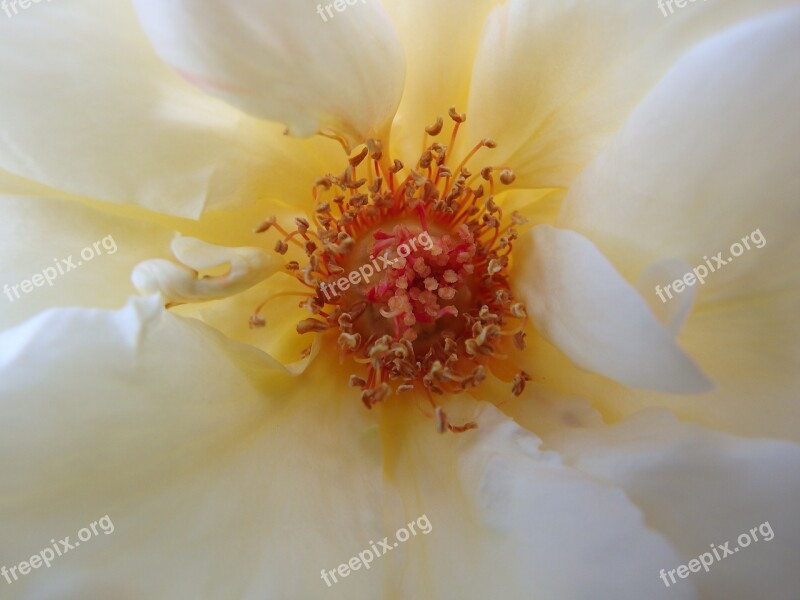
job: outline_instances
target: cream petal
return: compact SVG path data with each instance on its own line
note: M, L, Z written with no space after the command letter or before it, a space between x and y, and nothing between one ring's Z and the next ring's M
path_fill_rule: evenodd
M796 198L800 183L800 118L796 115L800 99L800 63L784 58L799 53L800 6L740 25L695 49L681 60L642 103L623 130L575 182L566 199L558 224L579 231L594 241L625 275L633 278L648 262L673 257L704 270L705 284L697 286L699 306L740 296L799 288L800 274L795 258L800 251L800 240L795 231L800 212Z
M161 56L189 81L253 116L285 123L292 135L309 136L320 130L331 130L343 135L354 145L383 133L399 104L404 78L402 50L390 20L378 2L335 3L347 9L343 14L338 8L329 17L322 4L273 0L223 0L207 6L184 0L134 0L143 27Z
M737 23L779 7L791 4L791 0L732 0L720 3L695 2L665 17L654 2L603 0L580 2L512 0L495 9L488 20L472 79L469 106L473 142L488 135L499 142L494 159L513 168L518 176L516 185L524 187L566 187L624 122L640 100L682 54L702 40ZM681 95L680 102L689 104L690 95Z
M321 164L328 153L341 151L330 139L305 143L282 136L282 127L253 119L204 94L178 76L154 53L129 4L96 0L74 0L29 10L13 19L0 18L0 38L13 51L0 54L0 169L76 195L119 203L134 204L165 213L196 218L206 209L239 206L263 197L281 197L286 201L307 198L314 179L330 168Z
M392 496L382 485L382 454L375 420L345 389L332 366L308 369L301 382L276 370L275 365L196 322L165 313L154 299L135 299L119 312L64 310L47 312L0 336L0 452L7 458L0 467L0 503L4 535L0 541L0 564L16 565L56 537L75 536L78 529L108 514L115 527L113 534L100 535L4 589L4 598L209 598L370 597L390 563L385 560L327 589L319 570L335 568L373 540L381 539L403 521L380 507L392 505Z
M560 230L548 225L541 225L533 228L526 238L527 247L520 248L521 264L516 275L518 293L527 303L527 307L538 329L572 360L576 365L630 386L676 393L694 393L707 391L713 387L711 383L658 322L638 293L621 276L589 240L572 231Z
M480 405L479 428L464 434L437 434L431 422L401 406L386 404L384 430L388 476L403 494L407 522L425 515L431 526L429 533L413 537L391 557L402 569L396 581L389 581L403 598L489 598L520 599L673 598L694 598L691 583L680 590L665 590L657 576L659 567L676 563L679 556L645 523L636 507L618 490L563 464L557 454L540 450L540 441L486 404Z
M47 308L70 306L109 308L121 306L135 290L130 281L131 270L140 261L162 254L173 232L157 225L123 217L110 215L80 203L32 195L28 197L0 196L0 237L3 241L3 251L0 260L0 329L11 326ZM38 191L40 186L33 185L33 190Z
M666 411L650 410L636 415L617 425L572 430L546 438L546 447L561 452L566 463L601 481L620 487L633 502L642 509L648 525L665 536L679 553L679 561L662 563L659 567L669 571L707 552L706 563L713 560L708 569L670 583L669 593L678 592L688 584L696 586L704 598L768 598L772 600L794 600L800 585L797 548L800 543L800 516L797 501L800 496L800 446L784 442L738 438L680 422ZM719 548L720 561L715 560L711 545L722 546L726 541L736 554L728 556ZM751 535L757 528L757 541L737 543L740 534ZM651 571L648 576L658 580L659 571Z
M800 71L797 64L784 58L796 52L800 9L783 11L727 32L687 55L641 105L625 128L571 188L559 225L574 228L589 237L628 279L635 279L648 262L676 258L696 267L710 264L715 268L697 288L697 307L682 332L681 343L719 386L701 402L633 391L564 367L553 357L549 369L563 369L564 385L572 392L590 397L608 418L616 421L646 406L666 406L685 419L746 436L779 437L799 441L797 391L800 387L800 334L797 256L800 246L793 228L799 216L795 195L800 183L798 170L800 125L795 108L800 100ZM754 232L762 234L750 239L751 249L722 268L706 256L726 259L731 246Z

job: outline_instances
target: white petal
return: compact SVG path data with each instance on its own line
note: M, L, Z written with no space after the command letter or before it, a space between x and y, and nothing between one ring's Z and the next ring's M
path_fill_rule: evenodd
M334 11L331 18L324 12L324 3L315 7L313 3L276 0L222 0L211 5L200 5L189 0L135 0L134 4L145 30L162 57L188 80L254 116L285 123L293 135L308 136L322 129L337 131L355 144L381 134L393 115L401 96L404 73L402 50L388 16L377 2L336 3L345 7L346 12Z
M0 329L16 324L46 308L73 306L107 308L120 307L135 290L130 281L131 269L141 261L161 254L172 235L171 231L155 224L108 214L74 201L37 197L9 197L0 195L0 238L3 242L3 251L0 257ZM43 186L33 186L33 194Z
M654 1L595 0L584 2L565 2L558 0L510 0L493 12L487 25L473 75L468 112L474 141L489 135L500 143L493 156L494 164L511 165L518 176L517 185L531 187L566 187L624 122L639 101L681 55L702 40L738 22L793 2L789 0L694 2L665 17ZM680 102L690 104L706 96L680 95Z
M119 312L73 310L48 312L0 336L0 454L11 458L0 465L1 522L0 564L14 565L47 545L52 537L76 536L78 530L108 513L115 526L114 534L98 536L4 589L4 597L65 599L106 598L289 598L296 597L367 598L381 585L389 562L385 559L328 590L320 575L321 568L334 569L357 551L395 530L404 521L380 510L392 500L382 486L382 455L376 423L333 370L309 370L301 380L283 375L270 361L222 338L203 325L165 313L153 299L137 299Z
M128 3L112 3L101 0L74 0L39 6L12 19L0 18L0 38L11 51L0 55L0 169L84 197L142 206L160 212L196 218L206 209L246 204L262 197L307 198L314 179L325 172L318 158L321 148L338 149L330 140L303 144L282 135L282 128L252 119L186 83L156 55Z
M577 365L630 386L676 393L695 393L709 390L713 386L687 355L676 345L671 336L658 322L640 296L589 241L577 233L542 225L534 228L526 237L529 248L521 247L522 264L518 273L518 288L538 329Z
M698 286L698 305L800 286L800 263L794 259L800 252L800 237L795 234L800 213L796 192L800 187L800 119L796 110L800 102L800 62L785 59L800 52L800 6L744 24L702 45L684 57L643 102L620 133L571 187L558 225L578 230L594 241L627 276L635 276L647 262L676 257L707 272L704 284ZM717 256L728 263L722 266L712 257Z
M730 541L729 550L740 547L737 538L742 534L752 535L752 529L767 523L757 534L758 539L729 556L718 550L721 560L714 560L707 572L693 573L669 587L677 593L687 584L696 585L705 598L768 598L772 600L794 600L800 585L797 548L800 543L800 514L797 501L800 496L800 446L783 442L737 438L679 422L664 410L641 413L618 425L571 431L547 439L547 446L563 453L566 462L594 477L624 489L628 497L642 509L649 525L669 539L680 553L678 562L661 564L658 568L673 569L707 552L712 554L711 544L718 546ZM658 579L658 571L649 574Z
M563 465L557 454L540 450L540 441L506 418L490 405L482 404L478 429L462 434L437 435L431 422L407 411L407 406L386 405L384 429L388 476L401 491L408 521L425 513L431 525L430 533L411 538L404 546L403 575L395 584L402 598L502 598L510 600L546 600L614 598L695 598L691 584L680 590L666 590L657 577L659 567L675 563L679 556L644 522L638 510L621 491Z

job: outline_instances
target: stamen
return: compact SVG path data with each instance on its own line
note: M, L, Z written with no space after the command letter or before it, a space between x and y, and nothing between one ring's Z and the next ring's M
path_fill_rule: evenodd
M496 372L509 373L507 350L524 348L527 313L523 304L515 301L508 285L512 249L518 235L514 227L525 222L518 212L511 213L509 224L494 196L496 178L505 187L517 178L509 167L484 167L474 174L466 167L481 148L493 149L498 145L490 138L481 139L453 168L451 158L460 127L467 119L453 107L447 112L453 124L448 146L427 139L441 135L445 120L441 117L425 128L420 156L407 169L403 162L386 154L380 140L370 139L351 156L345 140L323 131L319 134L338 140L348 153L348 164L340 175L327 174L315 181L312 194L317 203L312 223L303 218L294 219L295 231L285 231L272 216L255 228L259 234L274 230L283 236L275 241L276 253L287 254L291 243L302 248L306 263L291 259L284 267L311 291L276 294L305 296L301 304L313 315L297 324L298 333L322 333L335 343L342 360L350 360L356 372L350 375L349 384L360 389L362 402L368 410L396 393L412 393L416 404L427 398L438 432L465 432L478 426L474 421L454 426L434 400L435 395L458 394L475 387ZM512 395L521 395L530 376L519 370L510 382ZM251 327L264 327L260 304L251 318Z

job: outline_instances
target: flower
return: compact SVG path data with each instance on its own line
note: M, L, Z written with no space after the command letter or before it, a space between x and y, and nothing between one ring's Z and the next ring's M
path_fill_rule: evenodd
M201 6L184 0L119 4L74 0L40 6L0 23L2 90L0 173L7 250L1 271L12 284L109 233L120 248L7 305L0 337L0 494L5 532L0 563L11 566L104 514L114 519L115 531L7 584L8 597L109 598L599 598L789 597L797 586L798 496L798 283L795 252L798 66L784 57L795 49L800 7L790 1L701 3L665 18L654 3L472 2L468 14L455 0L341 3L323 20L311 2L227 0ZM652 291L759 227L769 243L663 304ZM775 538L671 585L660 574L767 521ZM315 302L333 271L353 272L385 251L393 269L340 304ZM423 514L432 527L346 577L336 567ZM346 192L353 213L330 239L314 219L347 219L327 195L351 186L398 192L384 207ZM390 371L396 357L426 355L426 342L456 356ZM404 258L399 246L430 236ZM129 299L131 272L135 286L152 294Z

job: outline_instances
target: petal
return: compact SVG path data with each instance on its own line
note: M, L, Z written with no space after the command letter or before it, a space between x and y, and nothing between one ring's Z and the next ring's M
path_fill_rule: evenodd
M208 208L243 205L262 197L307 198L314 179L330 168L321 165L323 154L339 148L331 140L303 143L283 137L281 128L255 120L200 92L179 77L153 51L128 3L113 4L99 0L74 0L68 3L54 3L43 10L30 10L18 19L0 19L0 37L15 52L0 54L0 169L77 195L119 203L131 203L157 211L194 218Z
M738 435L779 438L800 442L800 405L797 401L797 391L800 387L800 321L797 317L800 291L759 297L723 304L713 310L694 311L681 335L681 343L715 383L716 389L700 398L680 396L634 389L578 368L564 355L534 332L528 334L528 350L520 357L526 362L521 367L535 378L564 396L587 398L607 422L617 422L647 407L658 406L666 408L682 419ZM524 421L526 426L539 433L530 421Z
M538 329L577 365L630 386L676 393L694 393L711 390L711 384L692 361L676 344L669 333L660 325L643 300L589 241L575 232L539 225L526 236L529 248L521 248L522 264L518 273L519 289Z
M401 578L395 583L401 597L436 598L572 599L621 598L695 598L690 584L679 590L666 590L657 578L658 567L677 563L678 555L645 524L635 506L618 490L564 465L555 453L540 450L540 440L521 429L488 404L480 405L479 429L463 434L437 435L431 423L397 405L387 404L384 434L386 438L387 474L402 493L408 519L425 513L431 525L430 533L409 540Z
M137 265L131 276L134 285L141 294L159 293L170 303L197 302L226 297L251 288L279 270L282 265L275 255L256 247L227 247L210 244L198 239L179 235L174 238L171 245L173 253L179 262L160 259L150 259ZM225 273L216 275L199 275L200 270L218 269L225 266Z
M136 299L120 312L73 310L47 312L0 337L0 453L17 458L0 466L0 505L4 535L0 545L0 564L14 565L47 545L50 538L71 535L107 513L116 527L112 535L100 535L4 590L9 598L209 598L370 597L389 563L377 561L367 573L358 573L329 590L319 575L322 568L334 569L358 550L387 534L381 503L392 504L382 488L382 462L377 425L360 403L348 395L333 369L310 369L300 381L284 375L260 355L226 340L202 324L165 313L153 299Z
M309 349L313 352L319 350L320 344L314 334L298 335L297 324L310 316L308 310L300 303L310 298L308 290L287 272L279 272L260 284L242 293L215 301L198 304L188 304L178 308L180 313L200 320L229 338L259 349L291 369L301 370L309 361L301 360ZM254 326L251 319L254 314L263 318L263 326ZM336 345L336 337L326 339L326 344Z
M794 257L800 252L800 239L795 232L800 210L796 197L800 182L800 119L796 113L800 100L800 63L784 59L799 52L800 6L749 22L713 39L685 56L642 103L625 127L571 188L558 225L578 230L592 239L628 276L634 276L647 262L675 257L706 272L705 284L698 285L698 304L796 287L800 284L800 269ZM716 255L728 264L720 266Z
M0 257L0 329L16 324L46 308L68 306L108 308L121 306L135 290L130 281L131 270L140 261L160 255L169 242L171 231L154 224L105 213L81 203L33 196L24 198L0 196L0 237L4 244L4 251Z
M54 198L70 198L70 195L59 190L47 186L40 183L11 173L3 169L0 169L0 195L5 196L46 196Z
M791 0L768 0L761 2L734 0L722 3L696 2L667 17L651 2L623 2L616 0L581 2L513 0L494 10L487 23L472 79L469 107L472 137L476 140L489 135L499 143L495 164L510 165L518 176L518 187L566 187L622 124L638 102L680 56L698 42L738 22L788 4Z
M392 117L400 99L404 77L402 51L389 18L377 2L358 2L329 4L327 14L325 7L302 2L225 0L202 7L188 0L135 0L134 4L143 26L160 55L189 81L254 116L285 123L292 135L309 136L320 130L329 129L343 135L354 145L371 137L379 137Z
M571 430L547 439L547 446L563 454L565 462L602 481L621 487L632 501L642 508L647 523L670 540L679 553L679 561L658 566L668 571L707 552L706 562L713 561L707 570L670 584L670 592L677 592L687 584L696 585L705 598L763 598L793 600L800 585L797 548L800 543L800 511L796 500L800 497L800 446L783 442L737 438L679 422L666 411L653 410L641 413L618 425ZM720 560L715 560L711 547L723 545L727 540L737 555L728 557L719 549ZM739 535L751 536L749 543Z
M669 300L661 289L661 284L682 278L692 269L686 263L678 259L665 259L649 264L640 275L636 283L637 290L662 325L675 336L679 334L691 312L696 295L696 287L687 287L684 292Z
M795 195L800 183L798 170L800 125L795 108L800 100L800 71L796 62L784 59L798 48L795 32L800 24L800 9L780 12L729 31L688 54L641 105L623 131L572 186L559 225L573 228L587 235L628 279L635 279L648 262L676 258L695 267L711 267L703 285L695 285L698 306L682 332L681 342L719 387L700 401L637 392L575 371L563 371L564 391L587 396L611 420L618 420L646 406L667 406L682 418L738 434L799 440L800 404L795 400L800 383L800 331L797 256L800 241L793 230L799 215ZM727 260L732 246L747 236L751 248L722 268L707 256ZM549 360L549 369L561 369L558 359ZM668 277L659 282L662 288L671 282Z
M392 130L392 140L395 147L395 155L405 161L417 158L421 151L420 141L426 126L433 125L438 116L446 118L449 107L454 106L461 110L466 108L473 63L480 41L480 35L489 12L500 0L471 0L467 11L461 0L382 0L397 28L405 53L407 68L407 79Z
M506 402L498 403L497 407L521 426L535 435L542 437L571 428L581 428L599 425L603 423L602 415L587 399L576 395L559 394L551 384L530 381L526 386L522 394ZM491 397L500 398L508 395L508 384L506 384ZM486 386L485 381L480 387Z

